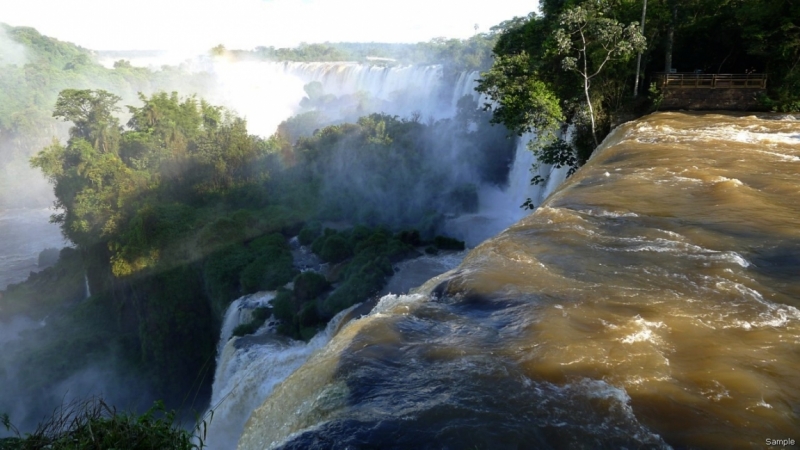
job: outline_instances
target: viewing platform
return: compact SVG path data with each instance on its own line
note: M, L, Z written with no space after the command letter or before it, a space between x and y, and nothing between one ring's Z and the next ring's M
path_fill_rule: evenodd
M657 73L652 78L659 88L669 87L670 88L707 88L714 89L718 88L733 89L766 89L767 74L713 74L691 73Z
M657 73L652 75L651 79L663 94L661 109L712 110L750 110L758 107L758 96L766 90L767 74L714 74L692 73Z

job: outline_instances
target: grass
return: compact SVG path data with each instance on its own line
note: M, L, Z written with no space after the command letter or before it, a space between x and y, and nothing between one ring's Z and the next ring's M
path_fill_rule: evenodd
M120 412L97 397L83 401L78 401L63 405L56 409L52 416L40 423L34 432L21 436L5 414L0 415L0 424L16 436L0 439L0 450L108 450L115 449L148 450L162 449L167 450L187 450L204 448L206 421L199 424L192 433L176 425L174 412L165 410L163 403L159 402L142 415Z

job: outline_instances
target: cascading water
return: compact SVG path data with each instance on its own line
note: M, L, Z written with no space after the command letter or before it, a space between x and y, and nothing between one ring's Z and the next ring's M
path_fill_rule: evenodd
M206 443L211 450L234 448L245 422L253 410L264 401L276 386L307 360L312 353L325 345L330 339L343 317L347 315L349 309L340 313L330 322L325 330L319 333L307 343L300 341L295 341L276 335L272 329L274 324L268 323L254 335L220 340L220 351L215 375L211 405L212 414L206 414L210 419L207 430L208 436ZM226 325L236 323L231 317L239 317L247 298L237 299L230 307L226 315ZM275 295L271 293L264 296L271 299Z
M88 299L91 295L90 285L89 284L88 273L84 273L84 284L85 298Z
M275 387L299 367L314 353L326 345L342 325L352 318L351 313L358 305L341 312L329 322L326 328L308 342L295 341L274 334L274 323L268 321L255 335L230 338L235 327L250 320L252 310L260 306L266 306L275 294L270 292L241 297L231 304L226 312L218 348L217 366L212 391L211 407L213 414L207 414L211 419L208 426L208 438L206 443L211 450L234 448L246 421L253 410L267 398ZM387 292L404 292L435 276L457 267L466 252L448 252L437 256L424 256L399 263L395 268L396 273L387 283ZM297 247L298 253L305 253L308 249Z
M216 89L203 95L211 101L226 105L248 119L250 132L267 136L272 134L280 122L299 112L301 100L306 96L303 86L312 82L319 82L324 95L334 96L334 105L340 107L333 120L353 120L372 112L380 112L406 118L418 113L424 120L449 118L455 116L457 101L464 95L473 95L472 89L477 72L464 73L455 85L444 80L441 66L399 66L389 67L348 62L331 63L305 62L230 61L204 58L194 61L190 66L192 70L210 72L216 80Z
M231 338L236 327L249 322L252 318L253 310L260 307L267 307L275 296L275 292L263 292L242 297L232 302L229 306L223 319L217 351L217 362L219 363L223 353L224 348Z
M508 176L509 184L505 189L492 186L485 186L479 192L479 211L474 214L465 214L448 221L446 227L451 234L464 241L472 247L497 234L531 212L520 207L529 199L538 207L566 178L568 167L556 168L550 165L541 164L535 173L531 170L536 161L534 154L527 147L528 143L536 138L535 133L527 133L518 139L514 161ZM546 180L545 184L531 185L531 179L538 174Z
M348 323L330 343L284 381L252 415L239 442L238 449L383 448L761 448L767 439L797 439L800 398L800 279L800 204L797 169L800 159L800 120L794 117L661 113L618 127L584 167L551 195L533 214L473 250L456 270L427 284L416 295L386 296L369 316Z
M441 118L454 117L460 99L466 96L482 102L474 91L478 72L465 72L460 75L453 86L444 86L441 67L381 67L347 63L246 63L220 64L216 70L222 79L237 79L233 74L244 70L257 84L276 79L295 79L286 86L296 87L314 81L321 83L323 92L337 96L350 96L364 90L379 101L375 107L382 112L407 116L417 112L426 117ZM212 400L214 416L209 428L209 444L211 448L226 448L236 441L250 412L268 396L276 385L295 370L314 352L327 343L336 327L336 321L307 344L287 341L264 329L255 337L229 339L233 328L242 321L241 314L244 298L233 303L226 314L221 336ZM478 193L481 212L473 216L480 219L462 221L459 228L447 226L449 232L459 235L458 229L469 233L468 244L474 245L511 224L525 214L519 207L529 193L530 166L534 161L523 140L519 147L513 169L514 177L523 177L523 184L514 179L512 186L505 191L493 186L487 186ZM426 256L396 266L397 273L388 283L385 293L403 293L430 278L453 268L462 260L464 253ZM230 85L241 88L241 82ZM479 230L478 221L485 223ZM371 111L359 111L364 115Z

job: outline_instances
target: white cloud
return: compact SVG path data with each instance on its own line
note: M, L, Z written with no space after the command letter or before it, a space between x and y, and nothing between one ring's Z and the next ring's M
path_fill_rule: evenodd
M296 45L301 42L347 41L374 42L418 42L441 36L463 38L473 35L475 23L479 25L479 31L487 31L491 26L514 16L525 15L538 7L536 1L504 0L469 2L450 0L408 0L389 2L378 0L144 0L133 2L117 0L3 0L0 4L0 21L16 26L33 26L44 34L96 50L204 50L221 43L229 48L249 49L260 45L282 47Z

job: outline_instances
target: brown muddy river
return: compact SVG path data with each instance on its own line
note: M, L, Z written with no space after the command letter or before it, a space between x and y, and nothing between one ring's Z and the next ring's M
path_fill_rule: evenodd
M458 269L427 283L417 295L384 297L370 316L350 322L322 350L285 381L252 416L239 443L239 449L288 448L766 448L767 439L800 439L800 120L791 116L658 113L617 128L592 159L530 216L473 250Z

